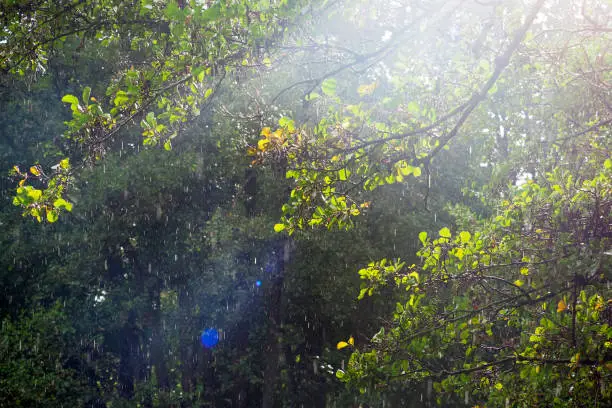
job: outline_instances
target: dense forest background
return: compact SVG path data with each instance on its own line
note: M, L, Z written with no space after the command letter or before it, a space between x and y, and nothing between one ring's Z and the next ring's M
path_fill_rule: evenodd
M612 406L612 136L612 11L608 2L579 0L494 1L107 0L4 0L0 8L0 309L0 407L436 407Z

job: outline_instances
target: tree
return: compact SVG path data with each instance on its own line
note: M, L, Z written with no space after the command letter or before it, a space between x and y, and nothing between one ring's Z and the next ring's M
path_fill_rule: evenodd
M464 183L466 194L480 196L484 205L476 212L462 206L449 207L461 229L455 236L445 227L432 238L421 232L420 266L382 259L359 271L365 282L360 298L391 282L408 291L407 298L399 303L393 319L374 336L370 348L354 353L348 371L338 370L338 377L369 392L390 386L391 381L410 385L431 382L439 402L535 405L554 405L570 400L576 405L608 403L611 395L602 383L609 375L610 363L608 315L610 226L610 118L608 68L603 58L608 43L606 23L595 16L602 5L533 3L524 12L515 7L492 4L461 8L454 2L439 14L417 7L408 26L384 22L398 43L359 53L337 43L320 45L355 58L303 81L307 101L322 100L329 111L312 126L300 127L289 121L280 122L277 130L264 128L261 139L251 152L260 160L288 160L287 176L296 182L276 229L293 233L317 224L332 228L352 227L354 218L368 209L370 201L359 189L375 190L384 185L404 182L407 177L426 175L424 201L428 201L432 175L448 165L442 163L456 153L443 150L473 149L475 166L494 167L490 184ZM342 71L369 64L381 69L372 69L366 83L351 85L354 75L341 76ZM368 20L360 15L354 19L375 31L384 23L375 16ZM446 46L439 50L440 36L419 36L419 32L446 34ZM486 16L474 38L472 21ZM567 381L570 371L580 384ZM343 81L350 88L338 91Z
M505 2L338 2L307 5L297 2L14 3L3 16L7 20L2 69L24 77L44 68L44 55L99 42L121 56L108 86L87 86L63 96L73 118L68 123L66 153L52 172L49 164L17 167L13 174L21 182L13 202L38 220L56 221L59 212L73 208L68 193L81 173L78 168L102 162L122 141L170 150L198 114L250 154L249 183L257 172L284 176L292 183L276 231L306 242L317 226L360 233L359 223L391 231L391 223L413 228L415 214L425 219L418 253L396 254L397 248L383 248L390 256L372 250L370 258L350 257L364 281L359 298L367 298L382 290L387 297L382 302L399 299L392 317L377 331L369 323L355 329L373 337L368 347L359 336L350 363L335 375L365 393L391 394L411 386L443 404L556 405L569 399L575 404L605 404L611 399L605 384L610 369L610 89L608 7L600 2L538 0L519 5ZM284 277L270 288L278 301L267 310L274 319L267 344L275 349L265 399L269 406L281 380L283 285L300 274ZM386 217L390 208L381 205L396 199L397 217ZM267 216L276 212L276 196L269 197ZM161 302L161 280L150 296ZM402 213L404 195L413 215ZM295 323L291 335L308 332ZM231 98L246 89L249 98ZM257 215L258 200L247 213ZM287 188L284 180L270 189ZM25 53L15 45L25 41Z
M73 162L90 164L100 160L122 133L134 123L141 123L144 146L161 145L168 150L188 119L198 116L228 73L250 64L265 65L266 50L278 41L303 7L300 2L258 3L243 2L204 4L194 1L172 1L168 3L107 1L78 3L40 1L26 4L13 2L3 15L6 28L1 50L3 70L23 76L44 70L48 54L63 48L63 40L78 38L82 47L88 41L98 41L101 46L119 46L123 51L121 60L104 94L92 93L91 86L84 86L81 93L64 95L62 101L70 105L73 114L64 138L78 147L83 153L78 155L72 150ZM14 174L23 180L28 178L43 181L44 190L22 185L17 193L16 203L24 207L27 213L40 220L44 217L53 222L61 210L70 210L63 197L70 178L71 164L63 160L54 172L36 166L27 171L17 168Z

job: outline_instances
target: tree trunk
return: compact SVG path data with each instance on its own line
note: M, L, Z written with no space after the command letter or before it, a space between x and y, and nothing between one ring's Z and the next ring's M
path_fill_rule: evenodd
M278 384L280 376L280 365L283 352L280 340L282 327L283 286L284 280L285 266L289 259L289 239L284 239L278 246L275 262L273 266L272 275L270 281L270 286L267 295L268 301L266 307L268 318L268 327L267 344L264 346L267 357L264 372L264 379L262 403L262 408L272 408L277 406Z
M167 369L164 352L164 344L162 323L160 305L160 296L159 281L150 292L150 300L152 319L151 352L151 365L155 370L159 391L169 390L169 382Z

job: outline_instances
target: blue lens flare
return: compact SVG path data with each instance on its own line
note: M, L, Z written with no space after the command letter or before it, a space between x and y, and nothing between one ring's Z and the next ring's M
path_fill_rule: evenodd
M259 287L263 284L262 283L261 280L257 280L255 283L256 286Z
M219 341L219 333L217 329L212 328L208 328L202 332L201 337L200 339L203 346L207 348L213 348Z

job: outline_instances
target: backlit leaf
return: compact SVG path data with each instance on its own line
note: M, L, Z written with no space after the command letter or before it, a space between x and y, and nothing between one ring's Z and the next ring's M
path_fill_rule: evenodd
M79 101L77 97L73 95L69 94L62 96L62 102L69 103L73 105L75 104L78 105L79 103Z
M55 207L59 209L65 209L70 212L71 211L72 211L73 204L69 202L62 198L57 198L59 199L55 200L53 204L54 206Z
M420 232L418 237L419 237L420 242L424 245L425 245L426 241L428 235L427 232L423 231L421 232Z
M362 96L370 95L374 92L377 86L377 82L375 82L371 84L366 84L359 86L357 91L358 91L359 96L364 97Z
M561 299L558 303L557 308L557 312L560 313L566 310L567 309L567 305L564 299Z
M56 210L51 209L47 209L46 212L46 217L48 222L53 223L57 221L58 219L58 214Z
M85 87L83 90L82 95L82 99L85 105L87 105L89 100L90 100L91 88L89 87Z
M439 235L442 237L446 238L450 238L451 237L451 233L449 228L445 227L439 231Z
M332 78L327 78L329 79L324 80L321 86L323 93L328 96L334 96L336 93L336 84L337 84L336 80Z
M337 343L337 349L340 350L345 348L349 346L349 343L348 343L344 341L341 341Z
M342 169L338 171L338 174L339 180L344 181L346 181L348 176L348 172L346 169Z

